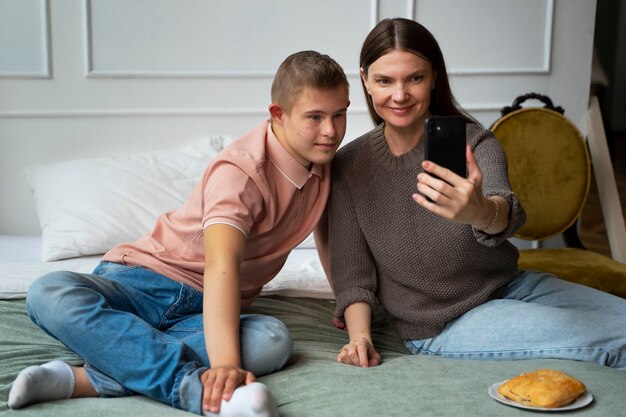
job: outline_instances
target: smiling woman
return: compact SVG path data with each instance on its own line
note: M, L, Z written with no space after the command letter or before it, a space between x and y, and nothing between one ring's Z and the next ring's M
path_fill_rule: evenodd
M399 19L384 19L367 35L361 50L361 78L369 109L376 127L339 150L333 162L333 178L328 210L331 273L336 301L336 317L345 322L349 340L337 355L337 361L354 366L367 367L380 365L381 358L372 340L371 317L380 305L390 314L392 323L412 354L435 355L447 358L487 360L554 358L593 362L626 370L626 333L619 317L626 315L626 303L623 299L564 281L550 274L518 269L518 249L508 241L525 223L525 213L509 182L506 155L496 138L469 117L452 96L441 51L433 35L416 21ZM459 116L465 125L465 158L467 178L425 159L424 122L430 116ZM562 327L564 322L576 324L576 329ZM529 339L527 331L531 326L534 334Z
M366 90L371 99L371 104L376 112L382 119L387 121L386 139L392 153L397 155L401 155L415 146L423 134L424 122L425 118L430 115L430 101L431 91L435 86L436 74L430 62L412 53L400 50L394 50L382 56L370 65L367 71L362 68L361 73L362 80ZM401 136L409 136L410 140L401 140Z

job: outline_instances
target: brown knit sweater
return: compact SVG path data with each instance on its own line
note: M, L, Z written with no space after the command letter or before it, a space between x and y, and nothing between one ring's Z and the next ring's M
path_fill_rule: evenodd
M350 304L361 301L369 303L374 311L381 304L391 316L396 329L402 339L419 339L431 337L441 332L446 323L488 300L499 296L517 270L518 251L508 240L524 223L525 215L508 181L506 156L492 133L474 125L467 124L467 141L475 155L484 177L483 191L486 196L496 195L504 197L511 206L508 227L501 234L490 236L468 225L459 224L435 215L413 201L411 195L416 192L417 177L424 157L423 141L415 148L400 156L393 155L386 145L382 125L342 147L333 161L333 178L331 196L329 202L331 271L336 299L337 313L341 316Z

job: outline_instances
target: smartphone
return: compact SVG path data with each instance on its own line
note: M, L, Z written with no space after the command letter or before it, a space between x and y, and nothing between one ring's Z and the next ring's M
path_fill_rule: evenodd
M425 120L425 159L433 162L441 166L449 169L461 177L466 178L467 174L466 159L466 122L464 118L459 116L431 116Z

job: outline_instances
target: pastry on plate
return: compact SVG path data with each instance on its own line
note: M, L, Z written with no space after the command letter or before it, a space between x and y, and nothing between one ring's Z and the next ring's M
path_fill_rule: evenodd
M562 407L571 403L585 393L586 389L584 384L580 381L563 372L552 369L540 369L530 372L524 373L505 382L498 387L498 392L505 397L520 404L533 407L552 408Z

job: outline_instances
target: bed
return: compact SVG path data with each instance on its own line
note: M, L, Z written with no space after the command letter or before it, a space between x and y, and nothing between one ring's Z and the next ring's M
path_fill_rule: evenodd
M32 324L25 312L24 296L31 282L45 272L62 269L90 272L106 249L117 242L136 238L150 227L156 215L181 203L206 164L228 141L223 138L210 138L174 150L127 155L120 157L70 161L26 168L25 176L34 197L42 230L41 236L0 236L0 413L18 416L172 416L189 414L140 396L112 399L80 399L39 404L19 410L9 410L6 403L11 384L20 369L58 358L79 365L80 358ZM270 388L282 416L508 416L528 416L530 412L496 401L487 392L491 386L526 371L542 368L556 368L584 381L594 400L588 405L570 412L575 415L616 417L626 415L623 391L626 386L626 373L588 363L558 360L508 361L464 361L409 355L382 311L377 314L373 324L373 336L384 361L380 367L363 369L335 363L336 354L347 338L345 332L329 324L334 307L332 293L322 271L312 239L308 238L293 251L279 276L265 287L261 297L246 310L276 316L289 327L295 343L293 356L281 372L258 378Z

